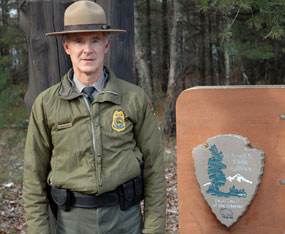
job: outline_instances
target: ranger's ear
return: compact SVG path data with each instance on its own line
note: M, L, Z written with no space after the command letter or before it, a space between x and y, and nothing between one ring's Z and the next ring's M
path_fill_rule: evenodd
M62 42L65 52L69 55L70 54L69 49L68 43L65 38L64 40L63 38Z
M110 47L110 38L108 38L106 43L105 44L105 51L104 49L105 54L109 51Z

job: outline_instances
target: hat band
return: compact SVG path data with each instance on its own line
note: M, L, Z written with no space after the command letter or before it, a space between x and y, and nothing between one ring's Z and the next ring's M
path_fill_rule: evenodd
M83 24L79 25L68 25L64 26L64 31L68 31L81 30L101 30L101 29L105 30L110 28L110 26L105 24Z

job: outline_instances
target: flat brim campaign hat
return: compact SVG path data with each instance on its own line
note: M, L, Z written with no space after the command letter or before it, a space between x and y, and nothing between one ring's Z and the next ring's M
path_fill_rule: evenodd
M106 18L105 13L102 7L94 2L84 0L86 1L78 1L72 4L65 10L64 17L64 30L59 32L55 32L47 33L46 36L59 36L67 34L75 33L90 32L106 32L112 34L125 32L125 30L115 29L111 29L109 25L106 24Z

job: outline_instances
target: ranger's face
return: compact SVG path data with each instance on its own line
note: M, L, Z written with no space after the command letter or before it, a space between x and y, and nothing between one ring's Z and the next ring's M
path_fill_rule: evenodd
M104 34L101 32L94 32L90 33L78 33L70 34L67 40L63 40L63 45L66 52L70 56L75 74L79 79L83 74L90 76L90 75L99 76L103 72L104 58L105 55L108 51L110 46L109 39L105 42Z

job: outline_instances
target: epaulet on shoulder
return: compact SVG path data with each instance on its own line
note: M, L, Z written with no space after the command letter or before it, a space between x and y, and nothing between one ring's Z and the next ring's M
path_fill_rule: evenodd
M134 84L124 80L117 78L118 81L120 86L125 88L124 89L124 90L127 89L127 91L131 92L135 92L139 94L141 94L145 93L143 89L140 87Z

